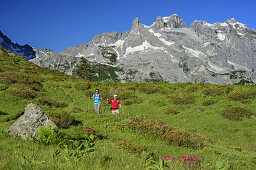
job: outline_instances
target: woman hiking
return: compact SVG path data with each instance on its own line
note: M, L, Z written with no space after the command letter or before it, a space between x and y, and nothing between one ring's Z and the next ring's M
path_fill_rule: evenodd
M117 115L115 114L119 114L119 105L121 109L122 107L119 100L117 98L117 94L116 96L115 94L113 99L109 101L109 99L106 100L110 102L107 102L112 105L111 110L112 110L112 114Z
M101 94L99 93L99 89L95 89L95 92L92 97L88 97L90 98L94 98L94 101L95 113L96 111L99 116L100 114L100 109L102 98Z

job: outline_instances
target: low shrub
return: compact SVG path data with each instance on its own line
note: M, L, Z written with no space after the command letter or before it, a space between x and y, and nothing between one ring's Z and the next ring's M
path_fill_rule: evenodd
M84 111L82 109L78 107L74 107L73 109L75 113L79 113Z
M64 142L65 138L62 134L50 126L44 127L45 126L40 126L38 130L38 136L36 140L41 143L43 143L47 145L54 144L58 144L62 142Z
M112 90L110 90L112 89L108 87L104 87L100 89L100 92L102 96L104 99L109 98L110 99L114 97L112 96L116 93Z
M44 144L48 145L53 144L57 144L60 146L65 148L65 152L60 154L66 158L71 158L77 157L74 159L79 158L81 158L86 152L90 152L94 150L92 148L94 145L94 143L97 138L92 134L86 134L76 135L79 134L75 132L74 135L67 134L59 131L57 131L49 126L45 127L41 126L38 131L38 138L35 140L37 141ZM55 154L59 155L61 151L57 149L57 153L55 152L53 156L57 156Z
M118 93L118 97L120 100L133 99L137 98L137 96L135 96L132 92L126 91L122 92L120 92Z
M138 104L142 103L144 101L141 99L136 98L134 99L128 99L121 102L125 105Z
M213 105L214 104L218 102L218 100L208 99L210 100L207 100L203 101L202 105L205 106Z
M172 108L168 108L164 109L164 114L168 114L166 115L171 114L176 114L181 113L177 110Z
M53 106L57 107L64 108L68 106L68 104L64 102L59 102L55 100L45 96L41 95L38 95L41 97L36 101L39 103L43 105Z
M17 73L11 72L0 72L0 83L6 84L10 84L17 83L19 79L19 75Z
M207 88L203 90L202 93L208 96L209 95L222 95L226 92L222 89L220 88Z
M87 97L91 96L92 98L92 95L96 92L92 89L90 90L86 90L84 93L86 97ZM100 95L101 93L103 97L103 95L102 90L101 92L100 90Z
M229 94L229 98L232 100L241 101L245 100L252 99L256 98L256 89L249 89L245 90L236 90Z
M40 83L44 81L45 80L38 75L37 76L30 74L21 74L23 75L19 75L19 83L26 84L42 84Z
M177 158L173 156L168 155L164 157L163 156L163 161L166 161L168 163L174 163L179 162L183 168L184 167L186 169L200 169L200 164L201 160L195 155L191 156L193 155L184 155L182 154L180 158Z
M69 126L74 124L76 121L74 117L68 113L66 112L58 113L60 112L50 112L48 115L53 122L60 128L65 128L69 127Z
M135 131L137 131L144 134L148 134L154 136L152 137L161 138L165 143L180 146L190 147L195 148L202 148L204 145L205 137L204 137L197 135L191 134L187 132L177 129L176 129L165 124L161 121L157 120L158 121L152 120L147 120L142 118L136 117L131 117L131 122L127 124L127 127Z
M97 131L94 130L94 128L82 126L79 126L75 127L75 129L77 133L78 136L89 135L94 134L92 135L98 136L99 135Z
M186 90L190 92L194 92L197 91L198 87L195 85L190 85L186 87Z
M4 84L0 83L0 91L4 91L4 90L8 89L9 86L6 84Z
M226 108L222 110L221 115L225 118L229 119L230 120L238 121L242 120L243 117L248 117L248 118L253 115L253 113L247 109L242 107L236 106L238 107L228 106Z
M229 85L221 85L223 86L218 86L214 88L206 88L201 92L204 94L208 96L209 95L213 95L217 96L225 94L229 94L233 89L233 87Z
M154 100L150 102L158 106L165 106L167 104L165 100Z
M28 87L35 91L41 92L44 91L44 87L40 84L27 84L26 87Z
M122 142L119 144L129 152L129 153L134 154L142 155L144 152L146 155L145 160L147 160L149 158L154 156L154 153L144 145L145 146L138 146L131 143L124 141L126 142Z
M189 94L184 94L178 95L179 94L171 96L170 95L170 99L171 103L178 105L179 104L191 104L195 102L195 100L194 96L193 96Z
M90 89L91 85L89 82L85 82L83 83L78 83L74 84L74 88L78 90L84 90L82 91L89 89Z
M14 84L10 86L5 92L6 92L12 95L26 99L33 99L37 97L38 93L31 89L25 86L18 84Z
M167 94L168 92L164 87L160 86L155 86L152 84L138 84L137 86L139 91L143 92L147 94L152 94L156 93Z

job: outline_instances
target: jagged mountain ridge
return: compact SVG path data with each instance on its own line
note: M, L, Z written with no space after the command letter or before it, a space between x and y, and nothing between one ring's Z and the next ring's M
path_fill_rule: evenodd
M133 21L131 30L123 33L118 34L117 32L98 34L88 44L84 44L71 48L59 53L55 53L51 51L34 49L37 57L29 61L31 61L40 66L56 69L71 74L79 63L82 56L91 62L96 62L115 67L121 68L120 72L116 72L120 80L145 81L195 82L199 82L219 84L233 84L240 81L251 82L256 82L255 68L256 48L256 31L239 22L232 18L224 22L211 24L204 21L195 21L187 28L186 23L177 15L175 14L168 17L157 17L156 21L149 27L140 23L138 17Z
M27 45L19 45L18 43L14 43L6 36L0 31L0 46L4 47L6 49L16 53L26 58L27 59L31 59L36 58L36 54L32 47L26 44Z

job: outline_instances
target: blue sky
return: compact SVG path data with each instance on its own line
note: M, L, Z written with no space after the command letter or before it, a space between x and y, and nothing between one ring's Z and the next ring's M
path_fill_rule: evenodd
M23 45L28 44L40 49L44 48L48 48L57 52L65 50L68 47L72 47L83 43L87 43L97 34L105 32L111 32L116 31L120 33L130 30L132 22L135 17L139 17L141 23L147 25L151 25L155 20L157 16L168 16L176 13L185 21L187 25L191 24L194 20L203 20L212 23L219 21L222 22L230 18L234 18L251 28L256 29L256 0L128 0L126 1L118 0L45 0L0 0L0 30L13 41Z

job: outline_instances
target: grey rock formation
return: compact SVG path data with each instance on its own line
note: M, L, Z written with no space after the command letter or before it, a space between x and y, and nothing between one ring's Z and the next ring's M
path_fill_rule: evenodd
M165 27L166 27L166 22L165 24L161 16L158 16L156 20L155 25L156 29L161 29Z
M186 28L187 26L185 22L176 14L174 14L168 17L165 17L163 18L165 23L166 23L166 26L170 28Z
M138 17L133 21L131 30L120 34L116 32L99 34L94 37L88 44L84 44L71 48L71 47L62 52L57 53L47 50L40 50L34 49L37 57L29 61L38 65L52 69L56 69L71 74L79 64L81 57L85 58L91 63L98 63L112 67L120 68L116 73L121 81L158 81L181 82L198 82L218 84L231 84L244 82L247 83L256 83L256 31L237 21L233 18L223 22L218 22L211 24L204 21L194 21L188 28L185 22L176 14L166 17L157 17L156 22L149 26L144 25L140 23ZM110 59L116 56L116 62Z
M4 131L15 137L18 136L19 136L25 140L30 138L37 137L38 135L38 130L39 126L43 126L46 127L47 125L51 126L56 129L58 129L56 125L50 120L44 112L38 105L30 103L25 109L24 115L23 115L14 123L8 128Z
M139 18L136 17L133 22L132 25L132 30L137 28L138 27L142 26L141 25L139 21Z

